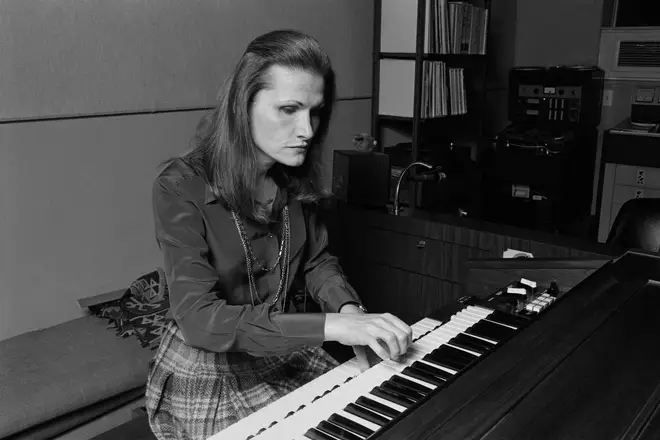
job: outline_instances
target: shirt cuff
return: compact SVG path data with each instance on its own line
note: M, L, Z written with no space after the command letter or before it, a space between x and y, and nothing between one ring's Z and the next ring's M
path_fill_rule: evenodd
M355 291L349 285L341 284L336 284L323 287L327 289L326 298L327 298L326 305L327 309L326 312L336 313L345 304L351 302L361 304L360 299Z
M296 344L300 344L310 346L320 346L324 342L325 336L325 320L326 318L324 313L283 313L275 316L272 319L279 327L283 336L287 338L295 339Z
M344 303L338 308L338 312L341 313L342 308L347 305L354 305L360 309L363 313L367 313L366 309L360 302L354 301L349 301Z

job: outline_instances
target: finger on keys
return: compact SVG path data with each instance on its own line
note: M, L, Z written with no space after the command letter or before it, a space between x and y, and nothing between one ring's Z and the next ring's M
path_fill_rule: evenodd
M402 348L401 354L405 354L409 346L412 345L412 328L400 319L397 317L389 313L385 313L383 316L387 319L403 333L399 335L399 342Z
M393 360L397 359L401 351L401 348L399 344L398 330L386 320L384 319L380 324L380 328L375 335L377 338L385 343L389 355L387 359L391 359Z
M383 321L381 326L386 332L386 337L384 339L388 346L391 360L397 361L406 353L408 346L408 334L404 328L405 324L389 313L382 314Z
M407 351L408 345L408 327L398 319L389 314L364 314L342 313L327 313L324 327L325 341L335 341L345 345L356 346L369 346L383 360L396 359ZM381 343L386 344L387 349L382 348Z
M369 342L368 346L372 349L372 351L376 354L383 360L388 360L390 359L390 355L387 349L382 346L380 341L376 338L372 338Z
M370 363L367 354L367 348L364 346L353 346L354 351L360 372L363 372L370 368Z

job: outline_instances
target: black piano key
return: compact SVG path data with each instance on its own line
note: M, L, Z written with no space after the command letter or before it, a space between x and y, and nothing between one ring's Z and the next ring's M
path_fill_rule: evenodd
M419 370L433 375L446 380L450 379L453 375L453 374L441 369L420 361L414 361L410 368Z
M420 393L403 386L397 384L392 382L391 380L387 380L381 384L381 387L394 393L398 393L416 402L422 399L424 395Z
M473 361L478 358L478 356L448 345L442 345L433 351L441 354L446 355L454 359L464 361L468 363Z
M375 433L374 431L360 424L341 415L334 413L336 414L331 415L328 420L334 424L343 428L348 431L363 437L368 437Z
M340 440L361 440L363 439L359 436L350 432L343 428L327 421L321 421L315 428L320 431L335 437Z
M367 397L361 396L356 400L356 404L366 408L386 417L393 418L397 417L400 413L395 409Z
M399 394L383 388L379 386L372 388L371 393L376 396L391 402L395 403L404 407L407 409L413 407L417 401L415 401Z
M525 327L529 324L529 319L519 316L512 315L496 309L493 313L486 317L486 319L516 327L517 329L521 329Z
M423 360L433 363L437 365L449 368L456 371L459 371L466 367L470 362L468 359L455 356L450 351L439 349L450 348L454 350L459 350L446 346L442 346L438 349L434 350L423 357Z
M418 370L414 369L411 367L406 367L400 374L411 377L429 383L438 387L445 385L445 380L444 380L437 376L434 376L428 373Z
M397 384L411 389L425 396L431 392L432 388L422 385L418 383L405 378L399 375L395 375L390 378L390 381Z
M516 333L516 330L483 320L482 320L463 331L468 334L486 338L498 342L502 342L507 340Z
M347 412L382 427L386 425L390 419L387 418L370 410L360 406L354 403L349 403L343 410Z
M450 359L443 358L439 358L435 356L431 353L424 356L423 360L433 364L447 368L457 372L461 371L466 364L464 363L458 363Z
M466 334L460 333L449 341L450 344L470 350L476 352L480 354L484 354L491 350L494 346L494 345L486 341L470 336Z
M309 439L312 440L336 440L336 438L329 435L316 429L317 428L311 428L305 432L304 436Z

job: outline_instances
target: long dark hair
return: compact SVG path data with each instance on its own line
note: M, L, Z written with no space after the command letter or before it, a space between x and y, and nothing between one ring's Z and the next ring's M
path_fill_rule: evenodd
M321 144L327 134L336 95L335 75L329 57L314 38L294 30L278 30L261 35L251 42L231 74L220 88L216 107L203 118L198 125L191 150L180 157L206 178L214 193L231 208L244 215L263 220L254 200L258 174L258 149L252 137L250 125L250 109L256 94L268 85L266 75L268 69L275 65L317 74L324 79L324 105L320 110L319 125L310 144L304 163L298 167L289 167L279 164L274 165L270 172L278 185L286 187L289 196L304 202L318 201L321 196L320 177Z

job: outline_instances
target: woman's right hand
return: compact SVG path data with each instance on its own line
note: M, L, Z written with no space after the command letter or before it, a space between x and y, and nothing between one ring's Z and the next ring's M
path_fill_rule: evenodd
M338 342L344 345L353 346L368 346L383 360L397 360L406 353L412 342L412 329L397 317L389 313L381 314L361 314L327 313L325 324L325 340ZM387 350L381 345L381 341L386 346Z

